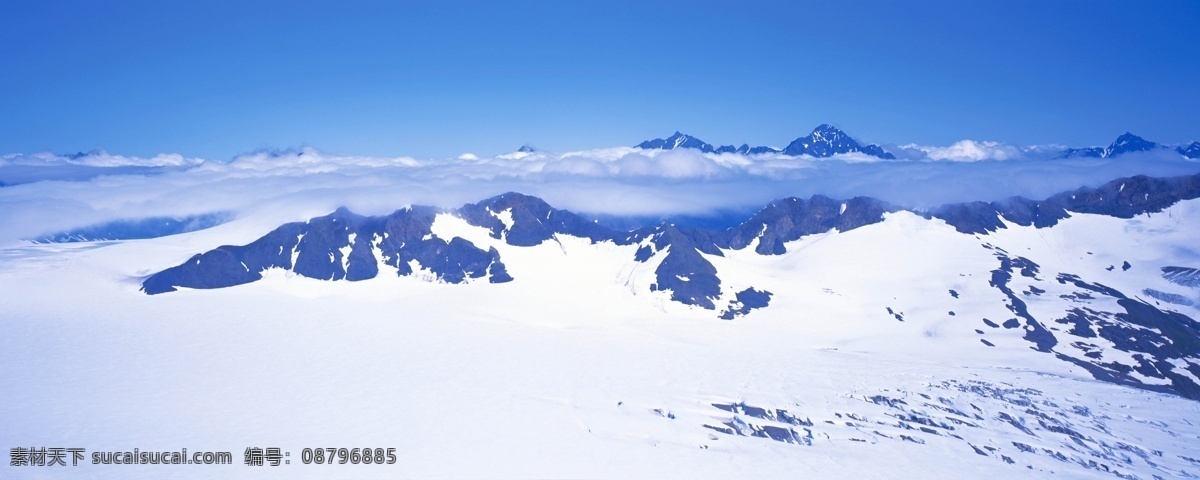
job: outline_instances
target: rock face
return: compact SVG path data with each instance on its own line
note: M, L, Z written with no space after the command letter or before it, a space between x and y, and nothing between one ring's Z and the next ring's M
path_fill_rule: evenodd
M1161 268L1163 278L1173 283L1184 286L1191 287L1200 287L1200 269L1174 266L1169 266Z
M789 198L773 202L745 222L724 232L718 236L719 245L724 248L742 249L757 240L756 252L765 255L778 255L787 252L784 244L806 235L828 232L833 229L845 231L882 221L884 213L898 211L898 208L872 198L858 197L845 201L840 201L819 195L807 199Z
M772 293L764 290L760 291L753 288L749 288L736 294L735 299L731 301L727 310L723 312L720 318L727 320L731 320L739 316L747 315L753 309L763 308L768 307Z

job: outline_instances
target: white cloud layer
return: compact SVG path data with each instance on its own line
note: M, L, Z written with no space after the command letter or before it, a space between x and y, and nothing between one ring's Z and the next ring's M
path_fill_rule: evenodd
M113 219L228 211L262 220L265 229L274 224L321 215L343 205L363 214L383 214L412 203L453 207L512 190L539 196L556 206L586 213L633 216L704 215L719 211L751 211L777 198L822 194L837 198L871 196L904 206L921 208L957 201L1002 199L1016 194L1039 199L1058 192L1136 174L1167 176L1197 173L1200 165L1168 150L1125 155L1110 159L1054 159L1060 148L1015 146L967 139L946 147L915 146L891 147L899 159L890 161L855 153L822 159L780 155L702 154L694 150L660 151L621 147L558 154L540 151L484 157L473 155L437 160L334 155L311 149L251 152L227 161L191 159L169 153L149 158L128 157L97 151L79 157L42 154L0 156L0 182L15 184L0 189L0 244Z
M907 145L901 148L908 150L916 150L922 153L927 160L940 161L971 162L992 160L1001 161L1021 159L1028 156L1033 157L1038 156L1036 150L1027 151L1015 146L991 141L962 140L946 147Z
M60 166L106 167L185 167L198 165L204 162L200 158L186 158L177 154L160 154L150 158L132 157L110 154L102 149L97 149L90 152L71 155L60 155L44 152L27 155L17 154L9 154L0 156L0 167L21 165L26 166L52 167Z

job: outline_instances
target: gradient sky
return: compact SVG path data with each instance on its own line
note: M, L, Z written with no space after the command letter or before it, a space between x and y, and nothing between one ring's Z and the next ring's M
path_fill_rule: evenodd
M1200 2L1016 1L995 2L396 2L204 2L3 2L0 13L0 153L51 151L66 153L102 147L116 153L147 156L164 151L221 160L252 149L309 146L345 154L430 157L502 153L527 143L558 151L632 144L681 129L714 144L743 143L782 146L821 123L834 123L867 142L945 144L966 138L1028 144L1103 145L1127 129L1164 144L1200 140Z

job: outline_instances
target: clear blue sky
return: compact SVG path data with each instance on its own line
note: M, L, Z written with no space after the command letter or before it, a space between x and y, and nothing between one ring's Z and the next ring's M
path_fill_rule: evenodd
M624 145L682 130L710 142L783 145L820 123L831 122L870 142L944 144L966 138L1019 143L1106 144L1126 129L1166 144L1200 139L1200 2L1006 1L992 2L528 2L286 2L105 2L7 1L0 5L0 153L105 149L117 154L146 155L167 151L222 160L247 150L308 145L337 153L431 157L509 152L525 142L554 150Z

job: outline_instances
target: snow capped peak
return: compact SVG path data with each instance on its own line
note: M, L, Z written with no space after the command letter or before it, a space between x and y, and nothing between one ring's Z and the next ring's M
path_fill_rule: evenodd
M675 131L672 135L664 139L657 139L645 141L635 146L637 148L652 150L656 149L665 150L671 150L679 148L691 148L699 150L706 153L712 153L716 150L709 144L692 136Z
M693 148L705 153L735 153L745 155L753 155L773 153L783 153L794 156L807 154L816 157L827 157L837 154L857 152L885 159L895 159L894 155L885 151L877 145L861 145L843 131L829 124L821 124L805 137L798 138L783 150L765 146L751 147L747 144L743 144L739 147L732 145L725 145L718 148L689 135L677 131L669 137L645 141L637 145L636 148L670 150L680 148Z
M526 153L532 153L536 151L537 151L537 149L529 144L527 143L523 145L517 150L517 152Z
M842 137L849 137L843 131L829 124L821 124L812 131L812 135L815 137L832 139Z
M1156 149L1161 147L1157 143L1150 141L1129 132L1125 132L1116 139L1106 148L1095 147L1081 148L1069 148L1058 158L1075 157L1110 158L1126 153L1147 151Z
M1145 151L1154 149L1159 147L1156 143L1144 139L1129 132L1125 132L1114 141L1104 152L1104 157L1110 157L1124 153L1139 151Z
M885 159L895 159L894 155L885 151L877 145L861 145L851 137L843 131L829 124L821 124L812 131L808 136L798 138L786 147L782 153L795 156L802 155L809 155L815 157L822 158L844 153L859 152Z

